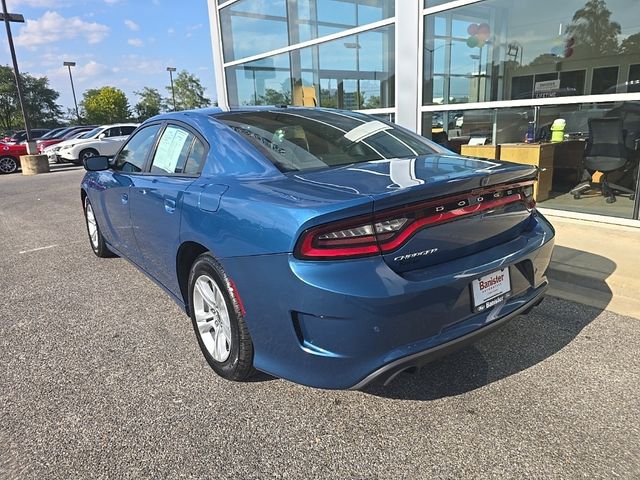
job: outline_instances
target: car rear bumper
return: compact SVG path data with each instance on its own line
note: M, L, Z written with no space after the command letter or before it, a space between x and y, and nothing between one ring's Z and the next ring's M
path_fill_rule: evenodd
M483 327L432 348L399 359L381 367L367 376L357 384L349 389L358 390L371 383L380 383L386 385L402 372L414 368L418 368L441 357L474 343L503 326L515 317L528 311L542 302L549 284L545 284L532 291L531 295L519 300L520 306L510 313L492 321Z
M330 262L300 261L289 254L269 255L221 259L224 268L235 282L247 312L245 318L254 342L254 365L258 369L277 376L310 386L334 389L359 388L375 379L387 381L403 370L426 362L453 349L466 345L540 301L547 286L546 274L553 247L553 227L541 216L535 216L531 229L514 240L475 254L420 270L399 274L390 269L380 257ZM496 306L475 314L471 307L470 283L475 279L505 267L509 267L513 295Z

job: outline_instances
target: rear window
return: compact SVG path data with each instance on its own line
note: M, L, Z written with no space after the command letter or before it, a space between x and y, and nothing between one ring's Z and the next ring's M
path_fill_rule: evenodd
M233 112L215 115L215 119L227 125L256 146L283 172L322 169L351 164L378 160L410 157L437 153L427 140L398 128L392 124L378 120L372 117L352 112L331 112L323 110L289 111L277 111Z

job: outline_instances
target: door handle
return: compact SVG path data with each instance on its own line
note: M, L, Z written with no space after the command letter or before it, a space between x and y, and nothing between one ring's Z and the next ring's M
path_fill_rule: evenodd
M128 194L122 194L121 197L121 203L123 204L127 204L128 202Z
M175 200L169 199L165 199L164 202L164 207L166 212L169 213L174 213L174 212L176 208L176 204Z

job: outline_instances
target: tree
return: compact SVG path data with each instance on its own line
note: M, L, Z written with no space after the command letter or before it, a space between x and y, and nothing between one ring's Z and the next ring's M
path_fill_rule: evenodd
M363 98L365 98L364 105L363 103L363 108L369 109L382 107L381 96L371 95L367 98L363 93Z
M159 114L163 108L164 101L159 91L154 88L145 87L140 91L133 92L140 97L139 102L135 105L134 109L138 116L139 121L143 121L154 116Z
M105 86L99 89L89 89L83 93L83 99L81 103L84 118L88 123L103 124L122 122L126 121L131 115L128 101L126 96L123 91L114 87Z
M205 90L200 81L195 75L189 73L185 70L181 70L174 79L175 99L175 110L180 110L202 108L211 105L211 101L205 95ZM172 110L174 108L172 96L173 93L170 85L166 87L169 95L168 103Z
M621 25L617 22L611 21L612 12L607 7L605 0L588 0L584 7L576 11L573 17L572 22L567 28L567 35L575 40L574 52L575 57L582 58L590 58L617 54L619 45L618 40L618 36L621 32Z
M624 40L621 45L621 53L631 55L638 54L640 51L640 32L635 34L631 35Z
M28 74L21 74L21 80L26 108L31 127L52 127L58 124L58 119L62 114L61 108L56 102L59 97L59 93L49 87L48 77L34 77ZM3 129L10 130L16 128L23 128L23 120L18 99L13 70L7 66L0 66L0 125Z
M282 89L284 90L278 90L271 88L266 88L264 94L257 97L257 105L291 105L292 103L291 93L290 90Z

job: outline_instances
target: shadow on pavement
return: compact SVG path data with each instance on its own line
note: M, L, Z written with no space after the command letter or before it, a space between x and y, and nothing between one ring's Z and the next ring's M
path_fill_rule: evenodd
M50 173L60 172L64 171L77 170L83 169L82 165L78 165L71 163L63 163L59 164L50 164Z
M616 264L604 257L563 247L557 247L558 256L578 263L572 265L577 268L572 273L566 264L560 274L555 270L553 262L548 275L552 286L558 274L565 283L569 281L578 288L586 285L599 292L599 308L588 307L548 296L543 303L527 315L518 316L506 325L473 345L428 364L416 373L402 373L386 386L374 384L364 388L362 392L381 397L411 400L431 400L457 395L474 390L524 370L544 360L564 348L592 321L605 309L612 294L604 280L616 269Z

